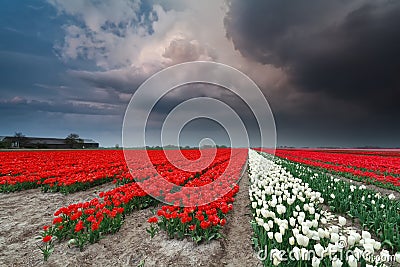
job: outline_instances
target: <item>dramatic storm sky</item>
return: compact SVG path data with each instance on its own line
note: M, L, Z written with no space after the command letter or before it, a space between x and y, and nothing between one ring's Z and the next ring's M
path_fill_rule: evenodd
M235 67L253 79L267 98L275 118L278 145L297 146L375 146L400 147L400 1L370 0L321 0L198 1L151 0L147 1L49 0L28 0L24 1L2 0L0 10L0 135L12 135L17 131L29 136L66 137L70 132L78 133L81 137L95 139L103 146L121 145L121 132L124 113L131 96L142 82L155 73L174 64L196 60L215 61ZM189 88L179 88L162 99L150 117L151 130L157 129L171 108L191 96L209 96L226 101L245 119L250 133L254 133L256 126L247 107L232 95L217 86L196 85ZM217 123L205 119L191 122L183 131L182 144L194 145L202 137L212 137L219 143L226 143L226 133ZM148 145L158 144L155 136Z

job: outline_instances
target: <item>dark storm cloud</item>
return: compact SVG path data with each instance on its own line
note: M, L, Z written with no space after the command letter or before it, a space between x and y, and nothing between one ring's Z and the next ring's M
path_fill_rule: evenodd
M194 83L192 84L180 86L172 90L158 101L150 114L147 127L154 132L160 133L162 125L170 112L180 104L195 98L207 97L221 101L231 108L238 116L242 121L248 133L250 142L255 146L260 143L260 133L259 126L252 110L241 98L228 89L219 86L203 83ZM192 133L192 136L196 136L199 134L209 133L211 137L215 132L216 140L225 144L229 144L229 139L220 131L219 127L214 127L215 125L219 124L211 119L198 118L185 125L185 133ZM216 114L222 114L228 112L221 106L216 107L212 106L204 106L203 108L213 112ZM180 113L185 112L181 110Z
M98 103L67 102L57 101L25 100L25 98L15 97L16 98L5 100L0 100L0 111L2 115L8 115L33 112L37 111L55 113L77 114L88 115L120 115L121 111L119 107L110 104Z
M299 1L230 1L230 10L225 20L228 37L232 39L236 48L245 56L266 64L271 64L284 70L288 75L290 82L295 89L302 92L321 93L329 97L349 102L364 108L367 116L373 116L377 118L389 116L396 119L400 112L397 102L400 97L400 1L307 1ZM332 108L341 109L340 105Z

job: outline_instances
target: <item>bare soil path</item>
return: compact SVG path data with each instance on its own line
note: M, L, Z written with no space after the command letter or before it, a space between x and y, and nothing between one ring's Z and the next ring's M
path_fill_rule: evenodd
M230 215L229 226L225 228L223 233L226 237L226 239L221 240L221 246L224 253L221 254L221 266L262 266L261 261L256 256L252 247L251 239L253 231L250 224L252 217L250 207L249 188L249 179L246 171L239 184L241 189L237 194L233 212Z

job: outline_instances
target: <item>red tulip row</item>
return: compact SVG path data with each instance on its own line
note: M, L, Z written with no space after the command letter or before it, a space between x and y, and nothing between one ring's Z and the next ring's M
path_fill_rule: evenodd
M304 159L326 163L339 166L346 166L357 170L361 170L379 174L383 174L400 175L400 152L389 151L389 155L380 151L370 151L366 152L357 150L332 150L327 151L319 150L288 150L284 149L275 151L282 156L287 155Z
M75 245L82 249L86 244L96 242L104 234L116 232L122 225L124 216L135 209L140 209L155 205L157 201L149 195L155 196L157 199L167 201L172 206L165 206L159 211L160 219L152 218L151 222L157 221L157 226L161 229L165 229L170 236L174 236L173 230L178 236L190 235L196 242L220 237L219 230L226 222L225 215L232 207L233 197L239 189L236 183L247 156L247 150L235 149L218 149L216 158L208 167L199 172L183 172L173 167L160 151L150 153L157 170L166 168L167 172L155 175L145 168L139 168L139 172L150 174L146 178L135 182L127 177L124 178L132 182L120 186L112 190L100 193L99 197L87 202L74 204L61 208L56 212L52 225L45 226L42 235L43 240L42 252L45 258L49 256L54 247L54 236L59 240L69 240L70 244ZM152 224L149 232L153 234L157 231ZM177 179L177 173L183 174L184 179ZM192 206L184 208L179 206L192 204ZM193 205L197 203L207 203L211 204ZM196 186L194 192L188 190ZM192 150L193 155L199 153ZM159 159L164 157L164 163ZM183 153L190 155L190 151ZM174 182L184 186L177 186ZM181 231L177 233L177 226Z
M45 191L70 193L82 190L101 184L115 180L119 184L129 183L135 180L140 181L153 177L158 173L165 177L168 181L177 185L182 185L189 179L199 175L208 169L203 169L196 171L182 171L169 162L163 150L151 150L147 151L133 150L125 151L125 156L122 150L107 150L79 151L73 150L66 151L4 152L0 153L0 192L10 192L40 187ZM231 153L229 149L218 149L216 158L205 150L201 152L197 150L184 150L180 151L186 159L191 160L185 163L190 165L190 169L196 170L195 160L202 156L198 163L204 162L205 159L213 161L208 168L227 160ZM179 163L179 150L169 152L174 163ZM129 173L128 165L131 170Z
M26 151L4 152L0 152L0 192L9 192L40 187L45 191L59 191L68 193L86 189L93 186L112 181L116 176L128 171L127 170L122 151L118 150L95 150L81 151L72 150L68 151Z
M78 246L81 250L88 243L93 243L99 240L102 235L109 233L114 233L119 230L123 223L123 219L124 215L135 209L139 209L154 205L156 201L145 193L136 183L130 183L106 192L100 192L99 198L95 198L90 201L73 204L61 208L54 213L55 217L51 225L44 226L42 235L43 237L43 242L48 243L54 236L59 240L69 239L69 243Z
M313 150L279 149L275 151L275 155L293 161L316 167L322 168L360 180L390 187L396 187L400 186L400 152L391 152L389 156L381 152L374 152L370 151L367 153L360 151L358 154L356 150L335 150L331 151Z
M180 198L180 204L183 206L174 205L176 206L166 205L157 211L157 217L150 218L149 222L153 224L148 231L152 236L160 230L166 231L169 237L173 237L182 238L189 235L195 242L207 241L221 237L220 228L226 224L226 214L233 208L234 196L239 191L239 187L236 183L243 169L247 156L247 150L237 150L229 162L225 162L210 169L197 179L191 181L182 188L181 192L171 194L168 200L174 202ZM203 189L189 195L184 193L185 189L189 189L194 187ZM199 205L190 205L195 200L200 200L209 204Z
M322 149L314 149L314 151L320 151L325 152L329 151L331 153L347 154L364 155L380 156L385 157L392 157L399 158L400 156L400 149L373 149L369 150L365 149L328 149L330 150Z
M134 166L131 169L131 176L129 173L125 173L119 180L120 183L132 182L132 180L143 181L156 175L160 175L169 182L178 185L182 186L192 179L201 175L211 168L229 160L232 152L231 149L218 149L214 156L213 150L205 150L201 151L193 149L191 150L173 150L167 151L168 157L164 151L157 150L126 152L126 158L129 167ZM132 164L129 160L140 158L144 159L142 163L143 165L146 157L148 157L151 163L151 166L144 169L137 164ZM138 170L142 170L146 171L150 169L152 175L137 175ZM211 162L203 168L198 167L195 165L204 165L203 162ZM138 177L146 177L144 178L138 179Z

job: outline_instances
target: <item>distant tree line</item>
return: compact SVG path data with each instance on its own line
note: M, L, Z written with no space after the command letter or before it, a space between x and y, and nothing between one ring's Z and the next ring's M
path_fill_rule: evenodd
M83 146L84 140L80 138L78 134L72 133L65 138L65 143L69 145L70 148L83 148Z
M167 145L165 146L146 146L146 149L149 150L174 150L179 149L183 150L194 149L199 149L199 147L183 146ZM209 145L205 145L200 147L200 149L214 148L212 147L214 146ZM225 145L216 145L216 148L227 148L227 146Z

